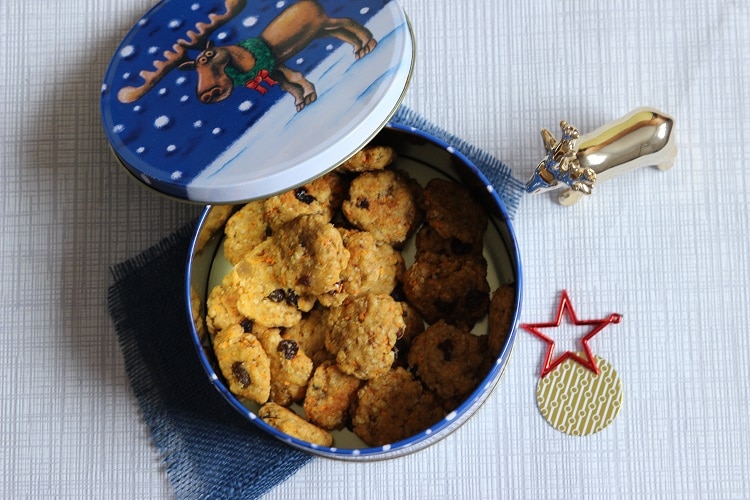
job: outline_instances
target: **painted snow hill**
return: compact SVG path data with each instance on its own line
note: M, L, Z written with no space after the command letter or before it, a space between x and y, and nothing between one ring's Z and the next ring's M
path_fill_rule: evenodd
M285 1L207 0L193 3L170 0L162 2L144 16L123 40L108 69L102 87L102 116L106 134L118 158L135 177L158 191L177 198L204 203L234 203L278 193L322 175L362 147L384 125L401 102L413 67L412 34L404 13L396 1Z

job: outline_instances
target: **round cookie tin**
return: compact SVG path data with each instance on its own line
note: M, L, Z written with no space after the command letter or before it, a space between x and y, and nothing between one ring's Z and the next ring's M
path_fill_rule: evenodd
M101 112L105 132L117 160L140 182L168 196L192 202L217 204L236 203L275 194L319 177L358 151L382 128L401 103L411 75L414 60L413 33L403 10L396 1L270 0L163 0L138 21L120 44L106 72L101 91Z
M238 206L215 205L206 207L198 223L190 249L185 290L186 307L192 310L191 334L199 359L211 383L229 404L250 423L285 443L312 454L349 461L368 461L394 458L421 450L448 436L470 418L488 398L504 373L514 344L522 297L522 278L520 256L516 239L509 216L497 192L478 168L454 146L418 129L391 122L374 137L373 143L387 144L394 148L398 155L394 165L422 185L436 178L451 180L461 184L470 190L474 199L483 206L489 217L488 227L484 235L483 256L487 264L487 282L493 291L504 285L513 288L512 301L508 310L507 327L495 353L494 349L481 366L485 373L474 389L454 406L437 422L406 438L378 446L369 446L348 428L332 431L333 445L325 446L309 442L281 431L264 421L259 415L260 405L232 393L218 363L206 321L207 296L234 267L226 259L224 249L225 236L224 225ZM416 238L412 236L401 251L407 267L415 261ZM490 335L489 318L485 317L473 327L472 333L479 336ZM301 416L305 414L300 402L290 407Z

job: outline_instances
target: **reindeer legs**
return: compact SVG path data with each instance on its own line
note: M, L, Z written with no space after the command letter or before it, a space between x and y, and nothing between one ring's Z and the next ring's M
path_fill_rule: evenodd
M296 109L299 112L306 106L317 100L317 94L314 85L299 72L293 70L282 64L279 64L273 73L273 77L277 80L282 89L294 96Z
M369 30L360 24L348 18L329 18L326 22L322 29L322 36L332 36L352 45L354 48L354 53L357 60L371 52L376 47L377 43L372 34Z

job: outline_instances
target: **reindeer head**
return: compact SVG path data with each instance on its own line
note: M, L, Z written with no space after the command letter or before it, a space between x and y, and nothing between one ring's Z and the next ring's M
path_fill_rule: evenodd
M198 22L193 30L188 31L186 35L187 39L178 39L170 50L164 51L164 58L153 62L154 70L143 69L139 74L143 80L143 84L139 86L125 86L118 93L118 100L123 103L131 103L141 98L174 68L179 67L183 69L196 69L199 75L198 92L199 98L204 102L217 102L226 98L231 93L232 87L231 80L224 73L223 69L226 64L220 64L222 57L227 57L226 52L222 53L221 48L217 48L207 39L213 32L239 14L246 5L247 0L225 0L226 12L222 14L209 13L209 23ZM200 48L205 42L207 47L191 62L187 50ZM229 80L229 86L222 86L224 76Z
M579 132L576 128L562 120L560 124L562 135L559 143L548 130L543 129L541 133L547 154L537 166L533 175L527 183L526 188L527 192L534 193L545 191L556 188L560 182L564 183L574 190L589 195L596 178L596 173L590 168L581 168L577 157Z
M185 62L179 65L179 69L187 71L196 70L198 78L196 93L202 103L209 104L219 102L229 97L233 90L233 83L230 77L226 74L225 69L230 59L228 51L222 47L216 47L212 41L208 41L206 47L194 60Z

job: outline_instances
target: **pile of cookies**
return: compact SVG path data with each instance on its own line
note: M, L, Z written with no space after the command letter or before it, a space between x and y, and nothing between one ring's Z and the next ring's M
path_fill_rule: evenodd
M248 203L229 217L224 226L224 255L234 267L207 296L206 325L219 368L231 392L240 399L260 405L257 415L269 424L290 435L321 446L333 445L331 431L348 428L371 447L400 441L432 426L467 398L491 368L504 343L513 319L515 291L512 285L502 285L491 295L482 241L488 222L487 213L461 184L437 178L422 186L395 165L396 152L388 146L366 147L339 168L307 184L271 198ZM408 267L400 251L413 237L417 253ZM470 330L489 313L488 335L476 335Z

